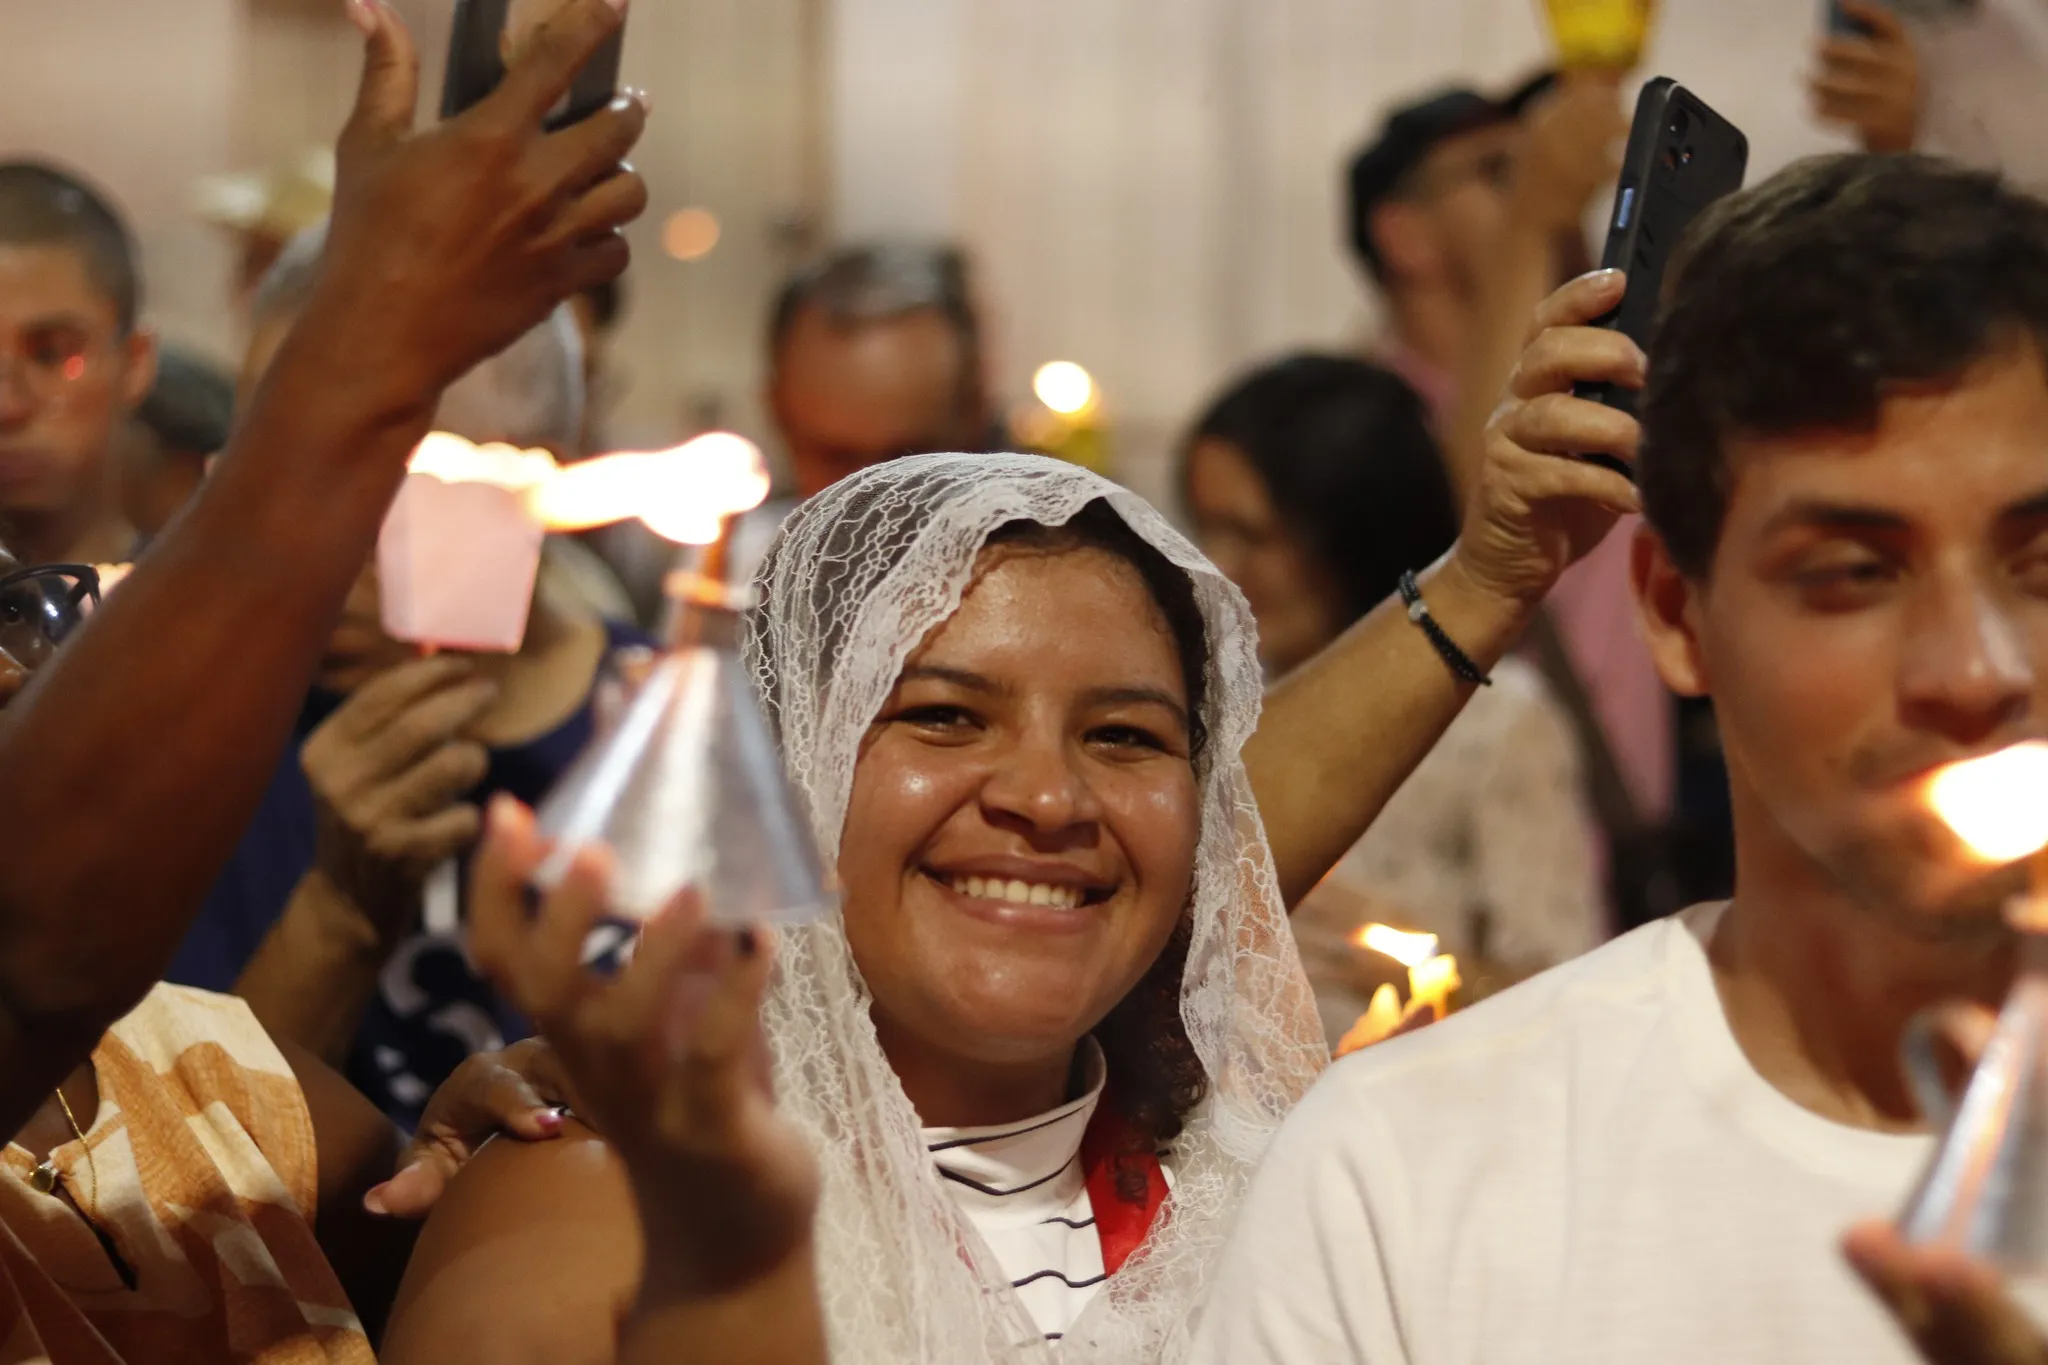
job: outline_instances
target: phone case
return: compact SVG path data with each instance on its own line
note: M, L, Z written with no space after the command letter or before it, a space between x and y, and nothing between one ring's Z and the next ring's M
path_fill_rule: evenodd
M500 45L510 10L510 0L457 0L452 23L441 110L443 119L455 117L488 96L506 76ZM623 27L590 60L576 78L562 106L549 116L545 125L552 130L572 125L606 107L616 95L623 45Z
M1601 264L1628 272L1627 291L1620 306L1596 324L1621 331L1648 349L1661 303L1666 266L1690 224L1708 205L1741 187L1745 175L1748 147L1745 135L1698 97L1666 76L1649 81L1639 96ZM1609 384L1579 385L1575 392L1626 412L1635 412L1637 392ZM1601 456L1586 457L1618 468Z

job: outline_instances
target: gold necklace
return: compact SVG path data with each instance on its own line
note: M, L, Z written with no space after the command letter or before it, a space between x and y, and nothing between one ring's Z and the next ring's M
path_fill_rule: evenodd
M60 1086L55 1092L55 1097L77 1141L85 1148L92 1185L86 1215L90 1222L95 1218L98 1183L96 1165L90 1145ZM49 1194L54 1190L58 1179L53 1150L32 1171L29 1182L38 1193Z

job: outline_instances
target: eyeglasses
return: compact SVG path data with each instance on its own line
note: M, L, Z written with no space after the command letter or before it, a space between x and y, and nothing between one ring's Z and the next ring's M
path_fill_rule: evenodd
M28 673L40 667L101 599L98 571L84 564L50 564L0 574L0 650Z
M52 331L32 331L12 355L0 349L0 386L15 378L33 395L47 399L63 394L91 374L97 348L91 338L63 329Z

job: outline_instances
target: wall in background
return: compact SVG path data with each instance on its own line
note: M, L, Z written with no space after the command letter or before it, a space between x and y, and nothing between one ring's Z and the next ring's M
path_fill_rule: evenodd
M1368 298L1339 247L1338 165L1389 103L1453 76L1501 86L1543 60L1533 0L636 0L626 76L654 93L656 117L638 160L652 182L655 206L639 229L613 426L620 442L654 442L710 420L760 432L761 323L773 282L823 234L961 236L976 250L993 323L998 386L1014 399L1040 361L1071 357L1099 373L1116 411L1126 476L1149 495L1165 493L1171 436L1213 388L1244 363L1290 345L1355 345L1372 327ZM224 311L227 248L185 213L186 188L199 174L269 161L335 132L353 91L359 47L334 0L67 0L0 5L0 154L35 152L76 162L110 185L135 217L148 259L154 315L169 333L230 357L239 341ZM1686 79L1751 132L1759 172L1831 142L1807 124L1797 81L1813 31L1812 6L1773 0L1666 0L1651 67ZM711 257L687 266L660 253L661 222L686 205L714 210L725 232ZM450 0L395 0L421 36L434 105Z

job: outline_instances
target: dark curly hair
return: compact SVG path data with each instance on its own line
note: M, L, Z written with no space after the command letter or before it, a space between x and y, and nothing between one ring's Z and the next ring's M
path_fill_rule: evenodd
M1207 1077L1180 1015L1180 994L1193 925L1185 908L1165 947L1144 976L1094 1030L1107 1068L1106 1097L1131 1129L1131 1155L1150 1152L1179 1136L1187 1116L1207 1094ZM1049 527L1033 522L1014 522L995 531L988 545L1013 545L1055 553L1086 548L1101 550L1128 562L1139 573L1172 632L1188 699L1191 749L1198 777L1207 771L1207 734L1201 718L1209 687L1209 659L1205 623L1189 575L1129 527L1105 501L1093 501L1062 527ZM1132 1199L1143 1197L1143 1167L1133 1164L1118 1170L1119 1192Z
M1646 514L1682 573L1701 579L1709 572L1733 481L1725 449L1733 437L1829 429L1870 430L1890 386L1946 380L2016 339L2031 338L2048 353L2048 206L1983 173L1926 157L1847 154L1805 160L1702 214L1674 265L1650 354L1639 477Z

